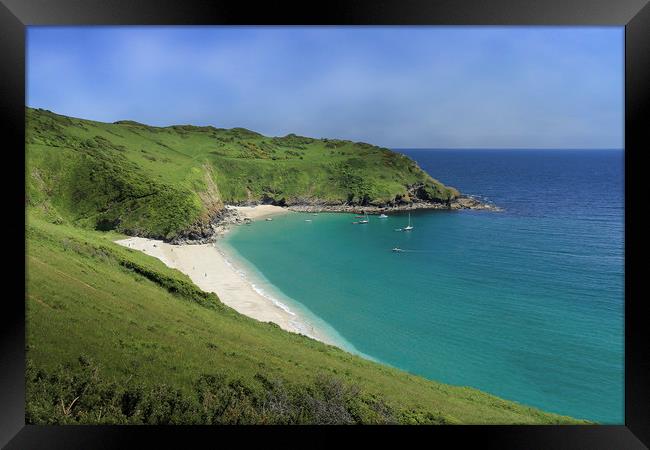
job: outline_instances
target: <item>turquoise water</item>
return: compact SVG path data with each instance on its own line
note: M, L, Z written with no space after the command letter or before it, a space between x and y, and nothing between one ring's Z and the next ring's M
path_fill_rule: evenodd
M505 212L445 211L418 212L411 215L415 229L409 233L394 231L406 224L407 215L393 215L383 220L371 215L368 225L353 225L353 214L292 214L236 228L225 241L284 295L299 303L331 327L356 350L388 364L428 378L452 384L472 386L505 398L554 412L606 423L623 423L623 303L623 155L622 151L533 152L489 151L404 151L435 177L466 192L483 195L505 208ZM395 245L408 251L401 253L390 252Z

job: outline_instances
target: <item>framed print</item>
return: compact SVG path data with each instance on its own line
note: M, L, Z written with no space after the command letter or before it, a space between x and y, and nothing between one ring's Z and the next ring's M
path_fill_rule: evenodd
M51 2L2 0L2 88L8 216L25 239L7 238L8 285L24 289L24 304L9 294L3 321L1 442L8 448L118 448L148 444L179 446L192 439L319 440L337 442L354 433L371 440L420 438L500 448L647 448L650 438L648 408L648 350L644 309L640 159L647 144L650 8L645 1L491 2L337 2L318 5L243 5L232 2Z

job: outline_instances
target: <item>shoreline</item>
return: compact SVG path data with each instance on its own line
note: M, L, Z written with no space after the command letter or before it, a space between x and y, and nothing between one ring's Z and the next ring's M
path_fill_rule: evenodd
M291 315L293 319L293 325L300 330L298 332L320 341L371 360L377 360L358 351L351 343L338 334L338 332L322 319L310 311L305 305L283 293L280 289L270 282L255 266L224 240L220 240L215 243L216 250L226 261L262 298Z
M190 237L184 232L167 242L176 245L199 245L213 243L220 239L230 230L232 225L248 224L255 220L272 220L273 216L294 212L311 213L327 212L336 213L365 214L374 214L404 212L419 210L453 211L466 210L479 210L495 212L501 212L503 209L491 203L483 202L472 196L462 196L449 203L436 203L420 201L404 204L384 205L380 206L374 205L360 205L316 203L285 204L281 205L255 203L228 205L224 205L212 218L209 227L202 231L202 235L195 237Z
M290 332L301 334L322 342L362 356L368 359L375 359L361 353L341 337L336 338L337 334L333 329L329 332L323 330L331 327L313 314L315 320L310 320L299 310L306 307L298 302L288 298L288 303L296 303L293 309L257 284L268 284L272 291L277 289L260 274L261 281L249 278L249 272L257 272L253 267L246 267L246 260L231 248L224 250L223 245L217 245L235 225L245 225L257 220L271 220L275 216L297 213L315 213L319 212L379 214L383 212L396 212L423 209L445 210L474 209L501 211L498 207L480 202L474 198L464 197L468 203L458 203L453 209L443 204L420 202L403 205L379 207L375 206L337 205L293 205L283 206L266 204L252 205L225 205L218 221L213 224L213 235L206 239L195 240L189 239L169 242L141 237L131 237L115 241L119 245L142 252L158 259L167 266L178 270L187 276L202 290L215 293L224 304L249 317L262 322L271 322ZM312 322L324 322L315 326Z
M455 211L462 210L481 210L498 212L503 210L495 205L480 202L472 198L465 198L449 205L442 203L415 202L404 205L383 206L369 205L364 206L356 205L339 204L335 205L321 204L323 205L315 204L287 205L285 208L291 211L300 212L331 212L335 213L374 214L404 212L419 210Z
M245 220L247 219L253 221L253 220L271 218L278 215L288 214L290 210L284 207L273 205L260 204L262 205L250 206L238 206L226 205L225 208L236 211L239 215L243 216Z
M248 270L242 270L237 261L222 248L217 247L216 242L190 245L176 245L157 240L139 237L128 237L114 242L127 248L140 251L159 260L169 267L178 270L186 275L202 290L215 293L223 303L242 314L262 322L273 322L286 331L305 335L321 342L341 348L346 351L355 351L316 326L302 314L284 303L262 287L258 286L248 275ZM264 218L279 214L289 213L285 208L273 207L283 211L267 208L253 212L247 209L240 210L239 213L248 217Z
M443 203L417 202L399 205L387 205L381 206L371 205L361 206L357 205L316 203L310 204L306 203L287 205L257 204L241 205L225 205L221 213L213 224L213 235L207 239L193 240L186 239L173 243L184 244L200 244L214 242L221 238L230 230L232 225L246 224L258 219L272 220L273 216L285 214L291 212L314 213L324 212L360 214L374 214L404 212L419 210L457 211L462 210L479 210L497 212L503 211L503 209L491 203L482 202L471 196L463 196L448 205Z
M322 202L289 204L282 205L262 204L253 204L242 206L226 206L226 208L235 209L239 211L249 211L259 208L274 208L269 211L279 211L286 210L298 212L325 212L358 213L378 214L386 212L406 212L416 210L433 210L456 211L465 209L472 210L482 210L498 212L503 211L503 209L492 203L481 201L473 196L466 195L456 198L450 204L422 201L414 201L409 203L397 204L373 205L363 205L343 203L338 203L334 204ZM260 218L259 214L251 218Z

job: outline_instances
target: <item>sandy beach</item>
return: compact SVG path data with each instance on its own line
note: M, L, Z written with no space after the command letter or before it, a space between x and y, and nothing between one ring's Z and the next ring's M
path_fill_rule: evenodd
M225 253L214 244L188 245L172 245L162 241L138 237L132 237L115 242L128 248L141 251L160 260L169 267L174 268L189 276L194 283L204 291L216 293L222 302L243 314L260 321L275 323L287 331L300 333L330 344L335 345L332 339L317 330L303 318L276 300L257 291L252 281L248 279L246 274L231 261ZM255 207L228 207L237 209L240 214L253 220L265 218L277 214L287 213L286 209L270 205L263 205Z
M269 217L277 215L286 214L290 212L287 208L282 207L273 205L258 205L256 206L226 206L226 208L236 210L240 215L244 217L252 220L265 219Z

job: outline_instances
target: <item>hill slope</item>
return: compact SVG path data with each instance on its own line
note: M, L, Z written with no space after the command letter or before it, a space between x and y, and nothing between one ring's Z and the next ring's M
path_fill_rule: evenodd
M186 276L151 257L112 243L119 236L49 223L32 214L28 217L27 292L27 423L467 423L578 423L574 419L547 413L498 398L470 388L447 386L363 359L304 336L283 331L277 326L248 318L223 305L215 295L199 291Z
M108 124L64 117L46 111L27 109L27 278L26 301L27 357L27 423L575 423L579 421L506 401L473 389L439 384L356 356L314 340L244 316L222 304L216 296L199 290L186 276L155 259L111 242L126 233L173 240L181 236L202 237L227 203L262 202L292 204L356 202L362 204L405 201L449 202L460 195L434 180L405 156L365 144L297 137L269 138L243 129L221 130L210 127L149 127L132 122Z
M300 136L268 137L240 128L228 129L188 126L152 127L130 121L121 121L111 124L66 117L43 110L26 108L27 192L29 205L39 208L52 220L100 230L114 229L127 234L171 240L179 236L204 237L211 234L210 224L217 220L224 204L244 204L271 203L280 205L341 204L364 205L406 205L415 201L446 205L460 196L458 192L433 179L406 156L369 144L329 139L314 139Z

